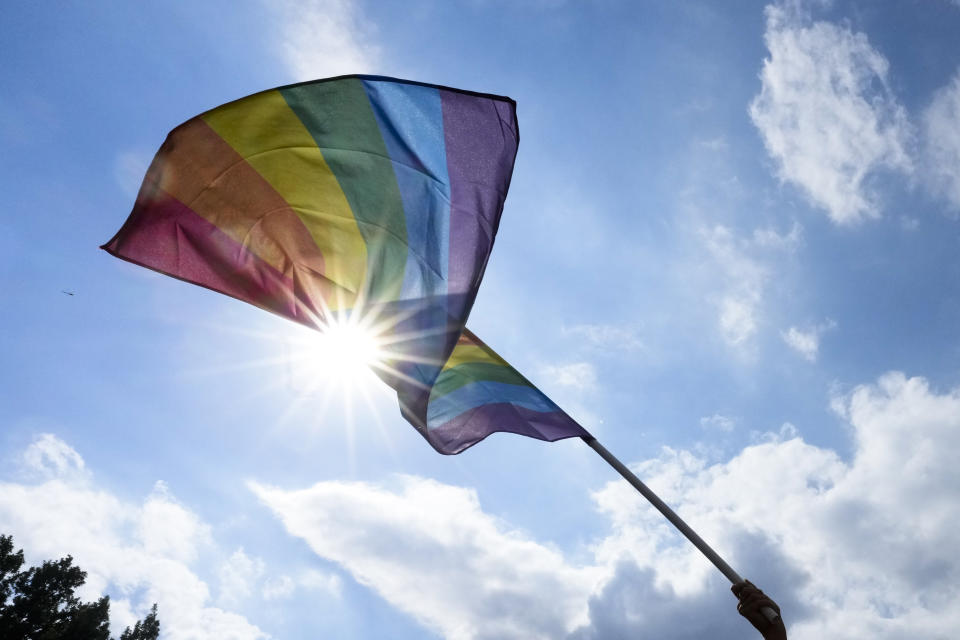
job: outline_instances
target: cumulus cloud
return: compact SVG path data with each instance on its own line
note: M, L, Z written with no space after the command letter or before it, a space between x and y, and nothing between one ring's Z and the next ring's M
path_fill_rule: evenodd
M749 113L778 169L780 179L798 186L816 206L823 208L836 224L851 224L880 215L880 207L868 184L870 176L880 170L910 172L912 165L908 150L911 133L905 110L900 106L887 85L888 63L885 57L870 45L866 35L828 22L813 22L798 8L799 3L767 6L765 41L771 56L765 60L761 74L761 91L750 104Z
M754 630L732 610L736 602L729 591L729 583L714 569L703 580L702 588L688 593L679 592L670 585L658 581L655 571L625 560L619 564L609 580L590 600L590 622L572 633L567 640L606 640L612 638L648 640L741 640L758 636ZM763 585L765 592L775 594L783 611L789 611L793 619L807 615L807 607L791 595L790 584L804 578L765 538L747 535L737 539L735 554L727 554L741 562L747 560L754 566L776 568L772 571L757 571L751 576L756 583Z
M831 401L835 409L849 424L855 450L848 461L833 451L804 442L791 425L757 440L726 462L711 464L689 451L665 449L659 457L632 465L636 472L733 565L775 597L782 606L793 640L898 640L905 637L934 640L950 637L960 625L960 563L954 551L955 530L960 526L960 468L954 462L960 446L960 389L937 393L926 380L892 372ZM395 606L449 638L630 638L734 640L754 632L733 612L733 600L719 574L623 481L610 482L592 494L598 508L610 521L610 531L593 544L593 561L584 567L483 512L474 491L407 476L393 488L357 483L324 482L296 492L251 484L257 496L275 512L292 535L304 538L318 555L336 562Z
M190 563L196 559L200 547L211 544L212 540L209 526L201 521L196 515L181 505L171 493L166 483L159 480L137 514L137 530L139 539L147 553L168 557L183 563Z
M82 458L77 452L53 434L45 433L37 436L22 454L21 459L22 467L28 474L42 479L67 478L77 481L88 479L88 471Z
M922 116L922 123L925 157L925 175L928 179L933 190L946 198L956 211L960 211L960 70L945 87L937 91L931 103Z
M450 640L558 638L586 619L587 597L600 577L594 569L569 565L559 552L511 529L482 511L475 491L408 476L400 478L394 488L355 482L322 482L304 490L288 491L251 483L253 492L278 515L290 534L303 538L317 554L341 565L361 583L369 586L391 604Z
M262 638L266 635L241 615L210 605L209 588L190 566L212 544L209 527L171 495L161 482L142 503L127 502L96 486L79 453L52 434L39 436L23 455L25 466L22 480L0 482L0 531L13 535L17 545L23 547L31 562L71 555L89 575L80 595L85 599L94 599L109 589L111 593L111 618L115 627L121 629L144 615L153 601L159 603L165 640L204 638L231 638L239 640Z
M960 471L951 460L960 444L960 389L938 395L924 379L893 373L834 400L835 409L848 421L854 434L855 452L851 461L844 462L832 451L807 444L799 438L770 437L767 442L749 447L725 464L709 465L690 453L666 450L660 458L636 466L641 476L743 571L762 575L771 568L744 543L751 536L775 549L773 574L785 568L792 580L767 590L778 598L804 604L790 620L790 638L817 639L826 637L844 639L946 638L960 621L960 565L947 540L960 522L960 507L954 499L960 487ZM603 541L598 552L609 559L628 557L642 570L652 571L652 581L685 597L694 597L711 579L710 569L687 549L669 542L675 537L651 510L629 505L631 491L619 483L611 483L595 496L614 522L614 533ZM636 626L637 637L681 638L686 635L652 633Z
M819 334L815 331L801 331L795 327L791 327L781 334L786 344L799 353L805 359L812 362L816 360L819 349Z
M279 34L276 40L280 47L278 51L294 82L354 73L383 73L380 67L380 51L370 32L371 23L360 14L358 4L355 0L271 0L268 5L276 14L279 25Z
M793 326L789 327L786 331L781 332L781 336L786 344L805 359L811 362L816 361L819 353L820 339L823 333L835 327L835 322L831 320L827 321L818 325L803 330Z
M260 558L248 556L242 548L238 548L221 566L219 572L220 591L218 601L226 607L237 608L253 591L254 586L264 574L265 564ZM277 583L271 583L269 589L265 584L264 593L276 594L283 587Z

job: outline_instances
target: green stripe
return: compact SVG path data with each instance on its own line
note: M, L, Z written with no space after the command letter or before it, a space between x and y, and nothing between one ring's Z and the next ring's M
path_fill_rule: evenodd
M532 386L521 374L511 367L488 363L478 363L474 362L461 365L443 371L438 378L431 391L431 401L466 385L479 381L491 381L524 386Z
M282 95L315 140L347 199L367 247L367 292L373 302L397 299L402 285L408 253L405 216L394 170L367 95L361 81L355 77L337 81L297 86L280 90Z

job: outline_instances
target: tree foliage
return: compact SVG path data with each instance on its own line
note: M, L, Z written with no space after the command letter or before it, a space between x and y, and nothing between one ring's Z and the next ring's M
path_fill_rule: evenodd
M157 605L154 603L149 614L142 620L137 622L133 628L127 627L121 636L120 640L158 640L160 626L157 616Z
M75 590L85 583L86 572L74 566L72 556L43 562L40 566L23 569L24 559L22 550L14 551L12 536L0 535L0 638L7 640L109 640L109 596L104 596L94 602L85 603L75 596ZM132 628L128 627L119 640L157 640L159 636L159 623L155 603L149 614Z

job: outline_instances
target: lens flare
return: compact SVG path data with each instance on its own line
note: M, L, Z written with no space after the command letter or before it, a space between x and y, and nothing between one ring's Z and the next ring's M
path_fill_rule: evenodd
M367 382L373 376L371 368L379 366L385 357L380 337L372 328L350 318L327 321L320 331L309 330L297 331L296 339L292 340L290 362L295 386L306 392L333 387L348 389Z
M383 356L378 337L369 330L354 323L345 322L329 324L321 333L316 335L313 353L309 356L317 360L318 365L336 371L350 370L361 374L381 361Z

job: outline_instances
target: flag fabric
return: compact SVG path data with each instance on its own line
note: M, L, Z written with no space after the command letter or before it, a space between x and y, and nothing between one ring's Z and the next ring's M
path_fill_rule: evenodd
M465 327L450 356L432 386L427 411L427 430L431 442L438 450L448 453L458 453L494 432L505 431L549 441L575 436L586 436L590 435L545 395L470 331Z
M264 91L212 109L180 125L169 134L151 164L128 220L103 249L122 259L231 296L319 330L336 315L356 313L368 316L389 343L389 361L375 372L397 391L403 415L442 453L457 453L495 431L510 431L550 440L587 433L465 328L493 244L510 181L519 140L515 103L508 98L377 76L343 76Z

